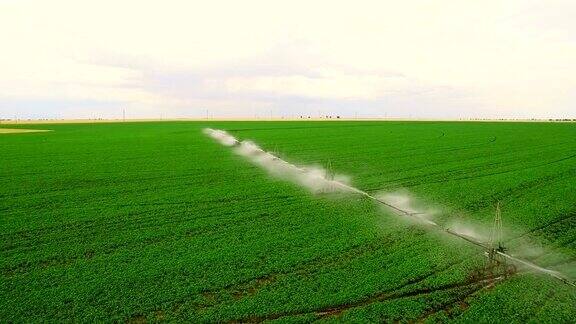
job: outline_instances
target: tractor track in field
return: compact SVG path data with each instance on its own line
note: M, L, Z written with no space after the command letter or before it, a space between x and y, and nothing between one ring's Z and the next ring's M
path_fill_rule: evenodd
M444 175L443 179L435 179L427 181L422 181L410 183L404 180L411 179L421 179L421 177L417 176L392 180L389 182L397 182L401 183L404 187L413 187L426 184L430 184L450 182L456 181L467 180L472 180L480 178L509 173L528 170L542 167L572 159L576 157L576 153L563 158L535 165L528 166L526 167L514 168L506 170L491 172L477 175L448 178L449 172L437 172L438 175ZM382 190L386 187L381 187L379 188L373 188L376 190ZM472 167L467 169L473 169Z
M478 293L483 290L490 288L494 286L495 282L489 282L488 284L478 287L474 287L469 289L463 294L454 299L449 302L438 305L434 307L421 316L415 321L418 323L424 322L432 316L440 312L445 312L450 319L453 319L457 317L452 315L453 310L457 307L462 311L469 307L468 301Z
M536 189L547 187L556 180L560 178L572 177L576 176L576 168L559 173L540 177L533 180L521 182L514 186L497 192L492 195L492 199L490 200L503 201L508 198L519 198ZM476 211L484 208L491 207L491 203L486 199L478 200L474 205L475 208L469 208L472 206L467 206L465 210L472 211Z
M576 211L572 211L572 212L565 216L559 217L547 223L529 230L518 236L512 239L511 240L511 241L515 239L521 238L539 231L544 231L548 228L552 226L557 225L566 221L568 221L576 217Z
M188 305L198 309L204 309L216 307L231 297L234 301L254 295L261 289L268 285L272 284L286 276L294 275L302 277L310 277L320 272L327 267L335 267L344 265L351 262L356 259L364 257L389 245L391 239L385 240L380 239L367 243L363 243L354 245L347 249L333 255L303 261L285 270L269 273L256 277L251 278L215 289L203 290L192 295L197 296L202 296L203 301L197 301ZM396 291L419 283L433 276L446 271L455 266L463 262L468 258L464 257L460 259L451 261L442 267L420 275L385 291L389 292ZM190 297L179 301L172 301L172 306L159 311L164 313L171 311L173 312L177 311L186 304ZM151 315L159 310L154 310L149 312Z
M403 288L412 286L422 282L429 278L449 270L449 269L458 264L462 263L464 259L452 263L438 271L428 273L428 274L412 280L404 284L397 289L378 293L369 297L350 304L343 304L336 307L332 307L328 310L324 310L320 312L314 312L318 317L337 316L350 309L369 305L378 302L387 301L409 297L425 295L443 291L466 287L481 280L481 279L465 282L446 284L439 287L424 287L409 291L402 291ZM475 293L478 290L474 290Z
M493 137L487 141L483 141L471 143L464 145L443 147L435 149L430 149L428 145L424 145L404 150L399 154L394 151L390 151L390 154L387 155L387 159L392 159L411 158L415 156L424 155L436 154L447 153L471 149L476 149L476 148L492 144L496 141L496 137ZM503 152L502 155L508 155L510 152ZM359 148L363 148L365 145L358 145ZM375 148L379 146L374 146L371 148ZM380 145L385 147L387 145Z
M517 240L536 233L541 232L545 235L549 232L548 229L552 227L561 225L564 226L570 226L570 224L564 224L562 223L576 221L576 211L572 211L565 216L559 217L550 222L529 230L517 236L510 239L509 241ZM576 259L569 259L563 261L553 262L548 264L549 267L557 266L574 262ZM567 241L559 242L558 247L565 247L576 242L576 236ZM531 261L535 261L550 253L542 253L538 255L531 258Z
M539 164L529 166L525 167L517 168L495 172L477 175L473 176L450 179L447 181L452 181L465 180L479 178L508 173L527 170L538 168L551 165L557 163L565 161L576 157L576 153L568 156L555 160ZM446 180L442 181L431 182L433 183L440 182L445 182Z
M506 168L515 165L515 161L506 161L502 162L497 162L489 164L484 163L480 163L466 167L454 168L449 171L443 170L407 176L405 177L395 178L388 181L392 183L399 183L405 186L415 186L424 184L444 182L448 181L464 179L473 179L491 175L481 174L474 176L462 177L462 175L476 172L481 167L492 166L500 168ZM519 168L512 170L497 171L503 173L518 171L530 168L531 166ZM424 168L429 168L445 164L443 161L438 163L426 165ZM374 187L366 189L370 191L387 189L385 187ZM413 170L422 170L422 166L418 167L415 167L411 169L403 169L402 172ZM397 170L387 172L392 174L392 173L397 172ZM466 160L472 160L477 158L467 158ZM423 178L429 179L422 182ZM455 177L452 179L447 179L450 177Z
M135 230L142 230L148 228L153 228L162 225L184 223L193 220L200 220L209 217L182 218L166 220L162 222L158 222L152 211L144 211L146 212L134 213L131 216L140 215L144 215L153 214L149 217L140 218L135 222L126 222L126 219L116 220L109 222L105 222L101 225L90 222L84 227L80 227L81 232L68 233L68 235L60 235L57 241L49 239L42 240L43 233L57 233L59 229L52 229L44 228L38 231L20 232L15 235L7 235L3 240L5 244L2 247L2 253L8 253L15 250L23 251L22 250L34 248L36 245L51 242L59 244L64 244L70 242L75 242L87 235L101 234L103 228L112 229L120 229L124 231ZM187 210L172 214L175 216L186 214ZM12 238L18 238L21 240L15 240Z
M248 278L244 280L214 289L209 289L194 293L193 295L201 295L209 299L214 300L219 296L226 295L232 295L234 299L238 299L253 295L260 289L267 285L272 283L284 276L292 275L303 276L311 276L321 271L327 267L333 267L342 265L380 250L395 241L391 238L380 238L368 243L361 243L353 245L342 251L322 257L318 257L301 261L290 267L282 270L268 273L258 276ZM217 305L196 305L201 308L215 306ZM180 301L175 304L184 304L186 301Z
M415 291L401 292L405 288L416 285L434 276L449 270L453 267L463 262L468 258L461 258L461 259L453 261L440 268L408 280L395 287L363 298L351 303L344 303L339 305L326 307L313 310L298 310L278 313L260 316L248 316L240 319L230 320L231 323L260 322L282 318L282 317L315 314L318 318L338 315L343 312L349 309L364 306L375 302L400 298L408 297L414 294L417 295L424 291L430 293L436 291L436 289L426 288L420 288ZM458 287L464 284L456 284L453 288Z
M492 136L487 142L484 141L464 146L451 147L437 150L431 150L428 152L433 153L443 153L452 152L469 149L473 149L484 146L489 145L497 141L497 137L496 136Z
M218 215L218 218L226 220L216 225L203 225L185 229L181 228L178 233L169 232L128 242L111 243L98 250L87 249L78 254L54 256L36 260L22 262L9 266L0 267L0 274L7 276L25 273L35 268L44 268L58 266L69 265L79 260L90 259L96 256L109 255L114 253L118 250L136 246L143 246L182 239L182 238L200 235L204 236L211 233L216 233L222 228L226 228L232 225L244 224L248 218L228 218L223 216L236 214L232 212ZM133 214L150 214L150 217L140 218L138 222L132 222L127 226L124 218L102 223L93 221L81 222L81 228L94 231L81 235L74 233L58 240L58 244L63 244L69 241L75 241L84 236L99 233L101 228L109 228L123 225L122 230L140 230L144 228L154 228L163 224L178 224L205 219L215 218L214 214L200 217L178 218L173 217L163 222L159 223L156 216L150 211ZM15 234L28 241L13 241L14 233L4 235L2 250L4 254L14 251L21 252L26 249L31 249L43 242L34 239L42 237L40 233L50 232L61 228L54 226L38 229L41 232L33 231L21 231ZM186 215L189 211L183 211L178 214ZM260 207L256 206L254 210L260 210Z
M228 293L234 295L235 299L239 299L256 293L258 289L262 288L266 285L272 283L281 277L289 275L295 275L308 276L313 275L318 272L327 267L332 267L345 264L351 261L365 256L380 249L392 241L386 240L379 240L364 244L356 244L335 255L331 255L321 258L315 258L303 261L287 269L266 274L255 278L251 278L238 283L225 286L219 289L202 291L201 294L215 294Z
M231 296L235 301L255 294L264 287L275 282L281 277L293 274L308 275L320 270L321 267L330 266L335 266L339 264L345 263L379 249L389 241L376 240L367 244L356 244L335 255L329 255L325 257L319 257L302 261L286 269L249 278L214 289L207 289L192 293L185 298L177 301L171 301L172 306L165 309L151 311L152 314L160 311L164 313L171 310L173 312L177 311L190 300L195 296L202 296L203 301L197 301L190 304L197 309L204 309L219 306L227 296ZM143 314L136 314L133 316L140 316Z
M87 220L47 226L39 228L2 234L0 236L0 248L3 253L22 248L31 248L44 242L39 239L47 234L65 231L69 235L59 235L58 243L64 243L70 240L77 240L80 234L85 235L90 235L101 233L103 228L110 229L120 229L125 230L151 228L165 224L176 224L207 219L225 218L225 216L234 215L234 211L214 215L208 213L201 216L194 214L190 217L173 217L160 221L157 216L157 212L165 209L161 207L142 211L130 212L125 214L120 217L116 215L109 217L104 217L98 220ZM194 202L196 204L217 201L227 202L232 201L251 201L248 197L240 199L223 199L205 200ZM186 215L191 213L187 210L183 210L178 212L172 212L171 216ZM282 200L283 204L291 205L292 196ZM138 204L134 205L118 205L119 207L134 206L146 206L150 204ZM263 202L272 199L268 197L257 201ZM180 202L177 204L193 204L193 202ZM259 206L254 206L254 211L260 210ZM155 203L149 203L153 206L159 206ZM235 218L226 218L228 220ZM71 233L71 230L76 231ZM132 220L127 222L128 219Z
M344 303L338 305L312 310L299 310L283 312L260 316L251 316L235 320L231 320L229 323L258 323L266 321L275 320L285 317L292 316L299 316L313 314L319 319L327 317L338 316L348 310L365 306L375 303L388 301L405 298L425 296L433 293L461 289L469 289L467 297L487 287L495 284L500 278L493 279L491 278L482 278L480 279L471 281L446 284L436 287L422 288L406 292L383 292L372 295L354 302ZM425 280L426 278L408 284L407 286Z
M542 188L547 186L555 180L559 178L563 178L567 176L576 176L576 170L568 170L557 174L543 176L529 181L521 182L514 186L494 193L490 199L483 198L467 203L463 208L468 212L476 212L492 206L492 200L500 201L504 201L508 198L519 198L526 194L539 188ZM546 225L542 226L546 228Z
M57 255L36 260L20 262L13 265L0 268L0 274L7 277L28 272L33 269L38 268L42 269L50 267L70 265L77 261L91 259L97 256L111 255L120 250L138 246L139 247L179 240L200 235L204 236L213 233L217 233L223 228L227 228L232 225L243 224L246 222L246 218L224 218L226 221L216 225L213 224L198 226L194 228L182 228L177 233L171 232L166 232L161 235L151 236L128 242L121 241L103 246L96 250L87 248L79 253L67 255ZM126 229L138 230L144 227L153 228L163 224L173 224L184 223L191 220L198 220L198 217L184 219L180 218L173 218L169 221L158 223L155 217L148 217L146 223L134 223ZM30 248L40 243L31 241L26 244L13 244L5 246L2 251L4 253L13 250ZM68 240L77 239L78 233L69 235ZM118 225L125 224L124 220L114 221ZM57 244L64 244L67 240L59 240ZM215 215L209 215L201 218L213 218ZM103 228L100 226L91 225L96 228ZM186 214L188 211L182 211L181 214ZM26 237L37 237L32 234Z
M423 174L393 179L389 181L394 182L394 181L401 182L406 182L412 180L420 180L424 177L440 176L443 180L447 175L458 176L462 174L468 174L472 171L476 171L480 167L484 167L488 165L483 162L472 166L468 166L463 168L453 169L450 171L440 171L430 172ZM443 165L447 162L445 161L441 161L436 163L417 166L410 168L402 168L401 172L405 172L413 170L421 170L423 167L427 169ZM506 167L517 165L517 161L515 160L503 160L505 161L489 164L494 166L502 165ZM495 154L491 154L491 157L498 156L514 156L516 151L510 152L509 150ZM484 158L484 156L473 156L460 159L460 161L470 161ZM392 170L388 172L383 172L383 174L395 174L400 170ZM421 153L422 154L430 154L429 150ZM411 154L410 158L415 154ZM425 184L429 182L421 182ZM419 182L415 184L421 183Z

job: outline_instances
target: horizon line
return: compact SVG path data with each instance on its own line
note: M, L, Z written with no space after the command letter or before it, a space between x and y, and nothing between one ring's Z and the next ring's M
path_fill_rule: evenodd
M267 118L241 117L217 117L205 118L183 117L181 118L97 118L64 118L60 119L56 118L42 118L36 119L32 118L20 119L0 119L0 125L33 124L55 124L78 123L99 123L162 122L191 121L199 122L202 121L207 122L212 121L216 122L223 121L263 121L261 122L272 121L278 122L285 121L332 121L336 122L341 121L387 121L424 122L428 121L447 122L576 122L576 118L419 118L369 117L347 118L338 117L334 118L310 117L293 118L291 117Z

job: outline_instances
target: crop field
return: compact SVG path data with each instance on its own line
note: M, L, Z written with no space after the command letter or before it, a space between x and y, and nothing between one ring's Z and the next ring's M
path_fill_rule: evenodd
M573 322L576 317L576 289L550 276L519 266L517 273L498 279L470 277L487 263L483 250L462 240L401 217L358 194L313 193L298 183L276 176L202 132L205 127L224 130L240 140L250 140L294 165L326 167L329 163L335 173L348 176L351 185L371 194L391 194L408 196L433 214L430 219L446 228L463 227L484 237L489 236L497 201L501 207L505 245L509 253L576 280L576 127L575 123L291 121L277 122L181 122L15 125L0 127L45 130L50 132L0 134L0 322L219 322L332 322L447 322Z

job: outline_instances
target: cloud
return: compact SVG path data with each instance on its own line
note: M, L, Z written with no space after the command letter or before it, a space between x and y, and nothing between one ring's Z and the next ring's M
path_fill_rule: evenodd
M0 105L0 114L11 115L18 104L33 101L39 108L43 99L54 110L54 102L83 102L78 112L94 113L98 102L130 108L136 115L167 113L204 116L206 110L231 116L262 114L272 109L284 113L303 113L332 108L334 114L348 114L359 111L377 115L384 113L452 117L472 116L497 117L537 117L574 115L576 79L576 22L570 19L576 11L576 4L566 0L535 1L524 0L468 2L448 0L432 1L365 1L345 2L321 1L175 1L0 1L0 37L3 49L0 58Z
M384 97L388 93L409 90L417 85L401 77L393 77L359 74L348 74L337 71L319 72L315 77L303 75L233 77L215 81L207 81L207 86L213 88L222 87L233 93L251 93L258 94L264 93L276 96L295 96L311 98L342 99L342 100L353 99L373 100Z

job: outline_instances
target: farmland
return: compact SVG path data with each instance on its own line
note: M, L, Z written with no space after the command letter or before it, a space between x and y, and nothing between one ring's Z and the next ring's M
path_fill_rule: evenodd
M537 321L570 322L576 315L576 289L547 276L520 270L517 274L496 282L469 279L469 274L485 262L481 249L401 219L361 196L315 195L295 184L275 177L201 133L204 127L223 129L238 138L252 140L293 164L323 166L329 161L336 172L350 176L354 186L370 193L406 192L437 211L433 220L446 226L461 222L485 232L492 224L495 202L501 202L506 244L512 253L576 279L576 124L570 123L342 122L175 122L25 125L51 132L0 134L0 322L81 321L192 321L196 322L321 321L411 321L516 322Z

